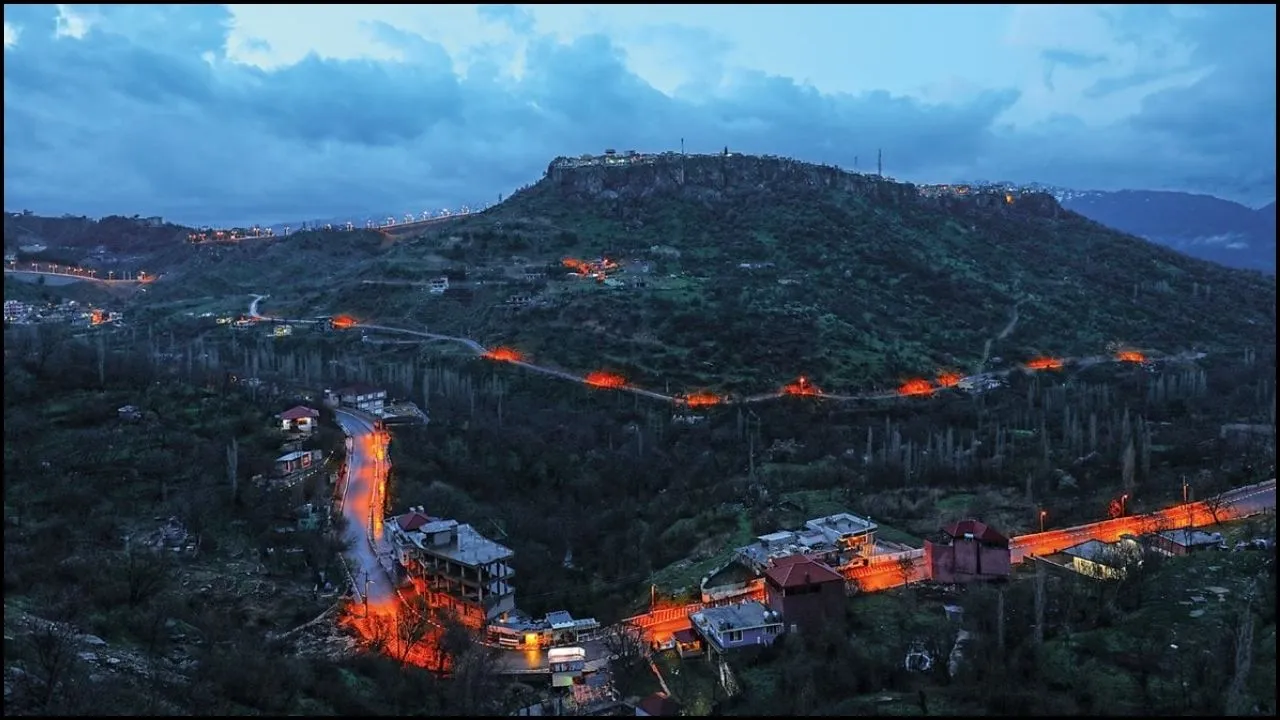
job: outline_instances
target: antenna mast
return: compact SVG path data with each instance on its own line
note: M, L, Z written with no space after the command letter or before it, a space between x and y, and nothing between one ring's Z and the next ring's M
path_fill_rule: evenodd
M882 149L878 149L877 154L877 175L883 178L882 153Z

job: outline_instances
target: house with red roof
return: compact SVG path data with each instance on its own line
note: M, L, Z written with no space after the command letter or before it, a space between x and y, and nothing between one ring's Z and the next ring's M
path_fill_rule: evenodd
M991 527L976 519L964 519L943 528L937 537L925 541L925 561L934 582L946 584L960 584L979 581L1006 580L1011 572L1010 540Z
M844 577L826 564L802 555L794 555L776 559L764 576L767 603L770 608L780 614L784 622L792 628L811 630L819 628L830 618L840 617L844 612L846 597Z
M314 430L318 423L319 411L309 407L298 405L277 415L281 422L281 429L288 432L299 432L309 434Z

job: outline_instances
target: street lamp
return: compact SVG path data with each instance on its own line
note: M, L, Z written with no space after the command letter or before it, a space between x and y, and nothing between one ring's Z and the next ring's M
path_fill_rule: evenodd
M1122 495L1120 499L1120 516L1123 517L1126 515L1126 507L1129 496L1127 493Z
M1045 522L1047 511L1043 510L1040 510L1039 515L1040 526L1040 530L1042 533L1045 532Z
M1182 478L1182 483L1183 505L1188 504L1189 500L1189 487L1184 475Z

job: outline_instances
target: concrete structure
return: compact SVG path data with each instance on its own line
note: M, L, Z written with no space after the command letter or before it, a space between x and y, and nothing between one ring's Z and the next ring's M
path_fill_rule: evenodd
M876 523L846 512L805 521L804 529L793 531L780 531L760 536L750 545L735 550L735 559L757 574L763 575L778 559L799 555L825 563L832 567L842 567L866 563L874 551Z
M449 289L449 281L448 277L442 276L430 280L428 286L428 291L433 294L442 294Z
M319 411L305 406L296 406L283 412L278 416L281 421L281 429L286 431L295 432L310 433L316 428L319 415Z
M925 541L925 561L933 581L946 584L1007 579L1011 571L1011 556L1008 538L978 520L966 519L955 523L943 530L937 538Z
M830 618L839 617L844 611L846 594L844 577L826 565L802 556L779 559L765 574L765 588L768 607L780 614L791 629L817 630Z
M1141 562L1142 548L1136 541L1131 539L1122 539L1114 543L1107 543L1097 540L1090 540L1067 549L1063 552L1071 558L1071 569L1080 574L1090 577L1107 580L1124 578L1130 566Z
M721 652L742 647L771 644L784 629L781 615L760 602L750 601L739 604L702 609L688 615L694 629L705 641L708 648Z
M338 390L338 396L339 402L342 406L352 408L379 417L383 416L387 397L387 391L368 384L360 383Z
M515 556L512 550L481 535L471 526L447 519L431 518L419 506L384 523L384 534L393 547L399 566L408 577L422 584L433 605L448 607L465 620L478 624L485 624L515 609L515 589L511 582L514 572L509 562Z
M1150 537L1149 541L1152 548L1167 555L1181 556L1200 551L1214 549L1226 549L1225 541L1220 532L1209 533L1199 530L1185 529L1158 532Z

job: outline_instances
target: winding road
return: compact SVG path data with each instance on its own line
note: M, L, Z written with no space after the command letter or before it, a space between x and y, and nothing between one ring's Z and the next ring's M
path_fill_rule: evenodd
M367 596L369 605L394 610L398 597L388 574L391 550L381 539L381 508L385 501L386 479L390 464L386 454L386 437L366 415L338 409L336 416L349 440L347 485L344 490L343 513L347 520L346 537L351 541L352 555L358 565L352 573L358 596ZM1228 491L1217 502L1195 501L1145 515L1135 515L1011 538L1011 561L1016 564L1034 555L1055 553L1090 539L1111 542L1126 534L1140 535L1159 529L1199 527L1275 508L1275 480ZM661 640L678 630L689 627L688 613L703 607L700 603L680 608L669 608L623 620L623 624L642 629L648 638ZM902 585L905 570L896 560L847 569L844 574L866 592L882 590ZM547 672L546 652L503 652L502 671L511 674ZM481 357L489 353L483 345L469 338L377 325L359 325L363 329L414 336L428 340L459 343ZM583 384L590 384L585 377L521 360L505 361L537 373ZM910 560L909 582L931 579L922 549L901 554ZM268 295L254 295L248 311L253 319L295 323L315 323L319 320L287 320L260 315L259 305ZM813 392L814 396L836 400L888 399L901 396L897 392L856 395L832 395ZM663 401L680 403L681 398L630 386L612 388ZM604 663L608 652L599 641L588 643L588 657ZM1114 357L1095 356L1075 360L1082 366L1118 361ZM785 396L780 393L743 397L739 402L758 402ZM970 378L1003 377L1013 370L977 374ZM1178 357L1195 358L1203 355L1188 353Z
M589 376L583 376L557 368L535 364L523 359L502 359L494 356L490 350L474 339L399 327L362 323L355 326L363 330L411 336L431 341L456 343L476 355L518 366L532 372L580 384L625 392L660 401L683 406L691 405L685 396L660 393L629 384L603 385L592 382ZM838 394L824 392L809 384L803 392L793 393L784 389L773 392L733 398L715 396L713 405L750 404L775 400L794 395L844 402L893 400L916 395L926 396L944 388L931 385L928 392L904 393L899 389L875 391L855 394ZM261 314L259 304L270 295L253 295L247 312L251 319L296 324L315 324L322 321L315 319L292 319L272 317ZM1000 380L1023 368L1019 366L1000 370L981 372L958 379L958 384L972 383L980 386L985 382ZM1127 362L1114 356L1090 356L1078 358L1061 359L1061 363L1074 365L1081 368L1108 362ZM1161 358L1169 360L1188 360L1203 357L1203 353L1187 352ZM1017 321L1017 307L1015 306L1012 319L1000 336L1007 335Z

